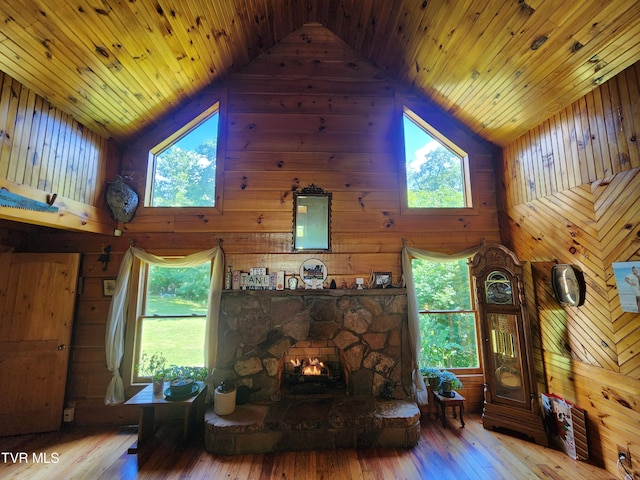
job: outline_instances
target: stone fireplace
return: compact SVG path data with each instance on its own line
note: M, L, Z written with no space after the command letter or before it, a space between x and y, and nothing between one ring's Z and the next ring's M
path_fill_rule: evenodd
M214 382L228 381L247 386L252 393L247 402L237 406L233 413L219 417L211 407L205 414L205 448L213 454L240 454L292 450L389 447L408 448L417 444L420 437L420 412L415 402L408 397L411 391L411 359L408 338L406 290L402 289L371 290L224 291L222 298L217 361ZM303 374L304 364L316 366L321 376ZM392 392L393 400L380 395Z
M330 364L334 377L341 377L336 386L346 395L379 397L385 384L391 384L397 398L404 398L411 390L411 365L407 334L406 292L402 289L375 290L224 291L222 297L217 364L215 381L229 381L252 388L251 403L280 400L293 370L290 360L316 358Z

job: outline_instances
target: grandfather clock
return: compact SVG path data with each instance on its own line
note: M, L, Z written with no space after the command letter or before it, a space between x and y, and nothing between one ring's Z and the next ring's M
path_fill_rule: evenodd
M532 346L532 334L527 316L523 278L523 264L513 252L501 245L490 244L482 247L472 260L472 273L474 280L484 363L485 395L483 413L483 426L488 429L502 429L523 434L542 446L548 444L539 406L539 398L536 386Z

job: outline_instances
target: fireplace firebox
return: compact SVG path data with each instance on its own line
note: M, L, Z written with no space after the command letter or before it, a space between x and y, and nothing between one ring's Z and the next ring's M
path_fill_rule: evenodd
M280 381L279 389L281 396L296 395L319 395L323 394L338 395L347 395L348 376L345 371L342 353L331 340L313 339L305 339L291 346L283 355L279 363Z

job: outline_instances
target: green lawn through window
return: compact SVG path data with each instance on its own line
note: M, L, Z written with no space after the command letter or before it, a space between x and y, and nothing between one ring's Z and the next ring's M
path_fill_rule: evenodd
M204 359L205 317L181 318L163 317L165 318L145 318L142 323L141 342L141 354L146 353L149 357L155 353L162 352L167 360L168 364L191 366L204 366ZM164 315L178 314L183 315L195 314L200 315L206 314L206 305L186 301L177 297L163 297L150 295L147 299L147 311L149 316L160 312Z

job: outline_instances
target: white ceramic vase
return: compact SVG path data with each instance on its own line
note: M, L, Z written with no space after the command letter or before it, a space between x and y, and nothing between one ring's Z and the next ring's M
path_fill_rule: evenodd
M215 390L214 399L214 412L218 415L227 415L233 413L235 409L236 403L236 388L228 392L221 392L219 388Z

